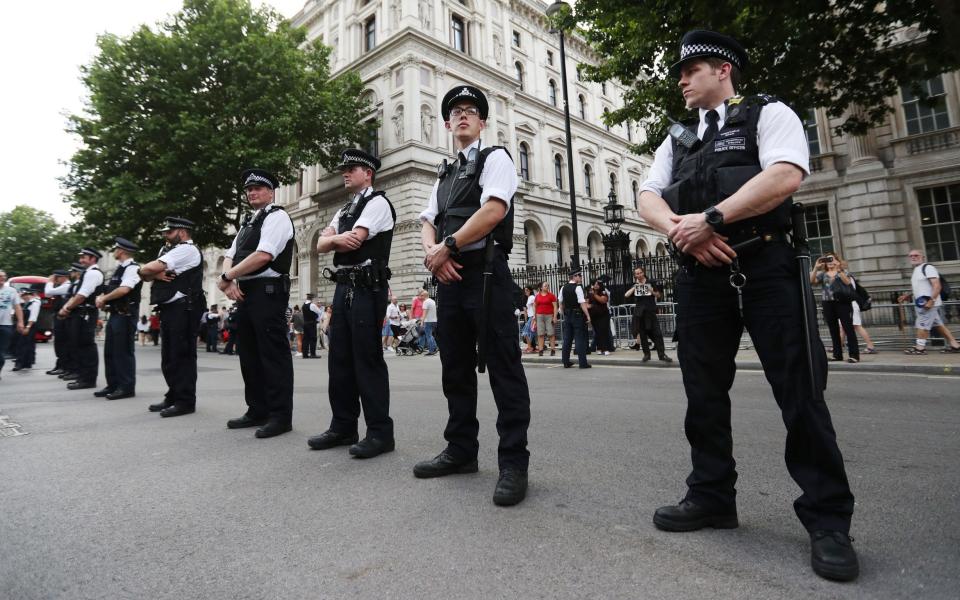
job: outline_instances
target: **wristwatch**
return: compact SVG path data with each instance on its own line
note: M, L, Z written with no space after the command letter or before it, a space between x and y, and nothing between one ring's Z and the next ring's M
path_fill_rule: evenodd
M443 241L444 244L450 252L454 255L459 254L459 249L456 242L455 238L451 235L446 237Z
M723 214L714 206L707 208L704 212L706 219L706 223L710 225L715 231L724 225L724 219Z
M227 273L226 272L222 272L220 276L220 279L226 282L230 282L231 280L227 277Z

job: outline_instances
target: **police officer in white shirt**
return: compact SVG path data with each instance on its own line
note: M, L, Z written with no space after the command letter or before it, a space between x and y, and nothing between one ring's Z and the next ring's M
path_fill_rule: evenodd
M126 238L116 237L113 252L118 265L112 277L104 286L103 294L97 298L96 304L99 309L106 309L111 312L107 322L104 343L104 359L106 387L93 394L98 397L114 400L135 396L136 378L135 345L137 314L140 302L140 294L142 283L138 272L139 266L133 259L133 254L140 249Z
M68 384L67 388L71 390L87 389L96 387L99 363L99 358L95 340L98 312L95 302L101 290L104 278L97 264L102 255L99 251L86 246L79 252L79 262L86 268L81 275L75 295L69 300L59 312L59 316L74 319L76 370L76 379Z
M30 370L35 362L35 352L36 342L35 337L36 325L39 315L41 303L33 289L28 287L22 290L20 294L24 322L18 332L23 336L18 343L16 350L17 356L15 366L12 370L17 371Z
M389 415L390 396L388 370L380 346L380 324L387 302L389 272L388 265L396 217L394 209L384 192L373 189L374 179L381 160L361 150L349 149L343 152L338 167L351 198L334 216L329 226L322 232L317 245L318 253L334 252L333 261L336 270L325 269L324 274L337 283L333 303L328 360L329 394L332 416L328 430L309 439L308 444L312 449L322 450L350 444L349 453L356 458L371 458L395 449L393 422ZM364 439L359 440L357 425L362 406L367 431Z
M150 412L159 412L161 417L174 417L194 413L196 408L197 357L196 340L199 327L199 316L205 307L202 255L192 240L193 222L185 218L167 217L161 231L166 242L157 259L139 268L139 275L145 281L151 281L150 303L157 306L159 310L161 333L161 369L168 388L163 401L149 406Z
M219 287L238 307L236 315L239 336L242 340L239 349L241 370L245 385L245 398L248 408L243 416L228 421L227 428L236 429L257 426L256 437L266 439L292 430L293 386L293 369L288 337L287 311L290 286L289 272L293 257L294 223L284 210L274 202L278 180L274 174L261 169L248 169L242 173L241 180L248 201L255 212L247 217L225 256Z
M67 295L71 287L71 281L69 281L69 271L61 269L57 269L51 274L44 288L44 296L51 299L51 306L55 315L53 322L53 344L56 360L54 367L45 373L49 375L63 375L66 371L67 331L65 319L56 318L56 314L67 302Z
M744 98L735 95L741 72L747 65L747 53L734 38L708 31L690 31L681 42L680 59L672 68L688 109L700 112L695 135L678 124L657 151L650 176L641 189L641 215L649 224L668 236L683 258L676 284L678 352L688 404L684 429L691 447L692 471L686 481L688 490L680 504L661 507L654 513L653 524L665 531L691 531L705 527L728 528L738 527L729 391L734 379L736 354L744 327L750 334L787 428L785 457L788 470L804 493L794 503L795 512L810 535L812 567L819 576L847 581L858 576L858 562L848 534L854 503L830 415L820 393L826 381L826 356L816 331L805 332L799 264L786 233L792 219L792 194L798 189L809 167L808 147L798 115L774 98L761 94ZM813 381L807 361L808 339L815 361Z

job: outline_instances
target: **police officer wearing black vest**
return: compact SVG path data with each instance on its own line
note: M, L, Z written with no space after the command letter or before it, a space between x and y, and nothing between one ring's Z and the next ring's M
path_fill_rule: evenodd
M107 309L110 313L106 326L104 345L104 359L106 387L94 393L95 396L113 400L135 396L136 376L136 366L134 350L135 343L137 315L139 308L142 283L138 272L139 266L133 259L133 254L138 251L138 247L127 239L116 237L113 252L118 265L114 273L104 286L103 293L96 300L97 309Z
M317 245L318 253L334 252L333 259L335 270L325 269L323 273L337 284L333 300L328 359L329 391L332 419L328 430L307 440L311 448L320 450L350 444L349 453L356 458L371 458L395 449L393 423L389 415L389 377L381 346L380 325L388 303L389 258L396 218L395 210L384 193L373 188L374 178L381 165L380 160L361 150L349 149L343 152L338 169L342 173L345 189L352 197L335 215L329 226L322 232ZM365 438L359 441L357 429L362 406L367 429ZM305 306L304 315L311 310Z
M669 531L691 531L705 527L728 528L738 527L729 393L735 374L735 358L744 326L750 334L786 425L786 465L803 494L793 503L796 514L811 536L811 564L816 573L828 579L849 580L858 576L858 562L848 534L854 503L828 409L821 396L826 380L826 356L816 331L805 332L798 255L785 234L791 219L792 199L809 167L808 147L800 119L786 105L764 94L744 98L734 95L748 57L741 45L728 36L706 31L691 31L682 39L679 62L672 66L688 109L698 109L700 118L691 131L677 125L659 148L640 199L643 219L668 236L683 257L676 283L678 352L688 404L684 430L691 447L693 469L686 481L688 490L680 504L659 508L652 519L658 528ZM808 338L814 364L807 365Z
M485 364L498 411L497 428L500 438L498 457L500 475L492 498L495 504L505 506L517 504L526 497L528 464L527 433L530 418L529 393L520 355L512 294L515 287L506 261L513 242L513 197L517 187L516 167L503 147L484 147L480 139L488 114L488 101L482 92L472 85L454 87L444 97L440 106L446 129L453 134L458 154L453 164L442 163L426 210L420 214L425 265L438 281L437 300L443 390L448 402L449 418L444 434L448 446L434 459L415 464L414 476L422 478L478 472L477 369Z
M275 191L280 183L274 174L260 169L249 169L242 173L241 180L248 201L255 212L247 217L225 256L219 287L232 300L239 304L236 315L239 336L242 340L239 347L241 370L245 385L245 397L248 408L243 416L228 421L227 428L234 429L258 426L256 437L266 439L292 430L293 378L292 356L287 336L288 328L286 316L290 286L289 272L293 256L294 227L291 219L283 209L274 203Z
M319 308L313 302L313 294L306 294L306 300L301 308L301 314L303 319L302 358L306 359L311 358L317 358L316 352L317 348L317 329Z
M70 272L63 269L57 269L51 274L44 288L44 296L51 299L51 307L55 315L61 310L68 300L67 295L71 288L73 283L69 280ZM67 373L67 335L66 320L55 316L53 321L53 344L56 360L54 367L45 373L49 375L61 375Z
M99 358L95 339L98 316L98 311L95 302L102 289L104 277L96 262L103 256L99 251L86 246L79 253L79 263L85 268L81 274L74 294L58 312L58 316L72 319L71 328L75 340L74 347L76 363L75 379L66 387L71 390L87 389L96 387L99 363Z
M175 417L194 413L196 408L197 357L196 346L201 317L206 305L203 289L203 267L202 254L192 240L193 222L185 218L167 217L161 230L166 243L155 260L139 268L139 275L145 281L152 281L150 292L150 303L159 309L161 332L161 369L168 388L163 401L149 406L150 412L159 412L161 417Z
M57 311L57 320L63 322L64 344L64 353L63 372L58 377L66 381L77 380L77 353L76 349L78 333L78 325L81 321L71 315L63 316L61 309L74 297L79 286L81 276L86 267L78 262L72 262L69 271L70 280L64 298L64 302Z
M575 340L579 368L584 369L592 367L586 360L587 346L587 327L590 321L587 303L582 286L582 269L575 267L569 275L570 281L560 288L560 308L564 315L563 328L562 363L565 369L574 366L570 359L571 347Z

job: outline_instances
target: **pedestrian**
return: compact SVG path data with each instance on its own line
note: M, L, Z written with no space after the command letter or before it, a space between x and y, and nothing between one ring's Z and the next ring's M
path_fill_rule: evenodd
M410 318L417 321L417 335L419 336L423 334L423 311L422 304L423 300L422 296L423 288L417 292L417 294L412 298L410 310Z
M243 340L239 348L241 371L245 385L245 398L248 409L243 416L228 421L227 428L234 429L258 426L256 438L269 438L292 431L293 388L293 365L289 347L286 312L289 300L290 281L289 272L293 257L294 226L290 217L274 200L279 181L275 175L262 169L248 169L242 173L241 180L248 201L255 212L248 216L225 256L219 287L229 298L237 303L237 331Z
M865 346L865 353L870 354L876 354L877 352L874 342L868 332L863 325L862 318L862 311L858 302L855 300L851 303L852 311L852 322L855 332L859 338L864 340ZM858 285L856 278L848 274L851 280L851 284L855 290ZM846 261L841 261L841 268L846 271L848 266ZM844 336L841 329L841 346L844 341Z
M209 311L205 314L206 334L205 338L206 344L206 352L218 352L219 337L220 331L221 315L218 305L211 305Z
M423 334L427 351L425 355L430 356L437 354L438 350L437 344L435 338L435 333L438 317L436 302L431 298L427 290L421 290L420 294L422 310Z
M670 239L683 265L676 278L678 353L688 403L684 429L691 448L692 472L686 481L688 490L681 503L657 509L652 520L658 529L673 532L738 527L729 392L736 369L735 359L744 326L749 332L787 429L785 457L788 470L803 491L793 507L810 536L812 569L823 578L854 580L859 572L857 556L848 534L854 503L830 416L821 394L826 382L826 356L814 326L805 329L801 283L808 274L800 272L796 254L786 235L792 213L791 197L809 171L809 151L802 123L793 110L764 93L745 98L735 95L748 54L735 39L709 31L691 31L682 38L680 60L669 70L678 80L687 109L700 112L693 131L680 127L658 147L648 178L642 186L640 212L645 221Z
M609 294L601 280L597 279L592 284L589 291L590 319L593 325L596 350L599 354L606 356L613 350L610 327Z
M98 320L98 310L95 303L100 291L104 278L97 264L102 255L99 251L86 246L79 252L79 263L85 268L80 276L75 294L59 311L58 316L73 319L73 332L72 336L75 340L74 351L76 358L76 378L67 385L67 389L74 390L95 388L98 376L99 358L96 343L96 332Z
M332 305L327 305L324 309L319 328L318 340L323 340L325 348L329 343L330 324L332 319Z
M382 333L383 351L394 351L394 344L398 341L397 336L399 331L400 319L399 309L396 302L397 298L390 296L390 302L386 308L384 319L384 327Z
M560 309L563 313L563 341L561 357L564 368L569 368L574 365L570 360L571 347L575 341L579 368L584 369L592 368L586 358L588 349L587 334L587 328L591 321L588 303L582 287L582 270L576 267L571 270L569 282L561 287L559 301Z
M911 294L903 294L898 299L899 304L913 297L916 305L916 343L904 352L909 355L924 355L931 330L937 329L947 343L943 353L960 353L960 345L944 323L942 313L943 297L942 299L943 287L939 272L933 264L926 262L924 255L920 250L911 249L908 255L909 261L914 268L911 277Z
M854 294L851 275L842 266L842 259L835 253L827 253L818 259L810 273L811 283L820 283L823 317L831 334L833 361L843 361L843 343L840 336L841 325L846 336L849 353L848 363L859 363L859 345L852 321Z
M150 335L153 345L157 346L159 342L161 327L159 312L157 309L154 309L149 318L150 330Z
M70 272L59 268L50 275L44 289L44 296L50 299L50 305L54 315L53 324L53 344L56 361L54 367L45 373L49 375L61 375L67 373L67 336L66 321L56 316L59 311L65 304L67 300L67 295L72 285L70 278Z
M145 346L148 338L150 334L150 326L147 315L141 315L139 321L137 325L137 331L139 335L140 346Z
M7 351L14 336L24 325L24 319L20 295L14 287L7 283L7 273L0 269L0 370L1 372L6 360ZM14 316L16 321L14 326Z
M109 311L110 315L107 322L104 346L104 362L106 386L93 394L97 397L104 397L108 400L116 400L135 396L136 380L135 342L136 330L136 318L140 303L142 282L138 272L139 266L133 259L133 255L140 249L126 238L116 237L114 243L113 254L118 263L116 270L104 286L103 293L96 300L97 309Z
M514 505L525 499L528 482L527 432L530 418L529 392L516 335L513 294L515 287L506 261L512 248L514 215L512 200L517 187L516 167L503 147L483 147L480 138L488 117L488 102L482 91L471 85L457 86L445 94L440 106L446 129L452 133L458 157L453 164L439 170L426 210L420 214L425 264L439 283L437 290L438 319L443 390L448 402L449 420L444 434L448 447L433 459L415 464L414 476L424 478L478 471L477 366L485 363L498 412L497 427L500 438L498 453L499 476L492 502L502 506ZM478 357L478 342L485 355Z
M636 340L633 350L643 349L643 362L647 362L651 359L650 344L651 339L660 361L670 363L673 359L666 355L664 341L657 314L657 302L661 296L662 290L656 283L647 280L644 268L639 266L634 269L635 284L625 292L624 299L634 297L633 334Z
M302 355L303 347L304 325L304 316L299 305L294 305L293 309L292 324L293 331L292 350L294 352L294 356L298 356Z
M197 339L201 316L206 304L203 289L203 273L202 254L191 238L195 224L186 218L168 217L160 230L166 242L156 259L140 267L139 274L144 281L152 281L150 292L150 304L155 306L160 316L161 369L167 388L163 401L149 405L148 410L166 418L190 414L196 411L197 353Z
M238 347L239 339L237 321L237 307L235 305L230 308L226 321L225 328L228 336L222 353L228 355L234 355L235 351Z
M536 351L535 312L535 295L531 286L524 286L523 290L524 298L524 306L521 312L523 317L524 324L521 330L521 338L527 343L524 353L532 353Z
M13 371L31 370L35 362L36 338L35 340L36 325L40 311L40 301L31 287L25 287L20 294L23 325L17 329L21 337L17 349L17 357Z
M328 227L322 231L317 246L318 255L333 252L334 270L326 269L327 277L336 282L330 328L331 332L328 359L329 384L328 389L332 417L328 430L307 440L311 449L322 450L347 445L349 454L357 458L368 459L395 450L393 421L389 414L390 398L389 377L378 334L379 318L385 314L390 273L388 264L397 214L385 193L372 187L381 164L378 158L361 150L349 149L342 152L338 168L350 199L334 216ZM359 440L358 423L362 408L366 426L365 438Z
M551 292L549 282L543 281L535 297L536 332L539 342L538 348L539 356L543 356L546 340L549 336L550 342L550 356L556 356L556 341L555 330L558 313L558 297Z
M310 358L318 358L316 352L318 343L317 336L317 324L322 312L315 304L313 294L306 294L306 300L302 307L302 312L304 328L302 357L305 359Z

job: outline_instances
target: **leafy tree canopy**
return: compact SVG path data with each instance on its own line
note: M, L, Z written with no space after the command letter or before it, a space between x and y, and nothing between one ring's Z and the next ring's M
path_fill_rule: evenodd
M617 79L627 88L624 107L611 112L607 120L611 125L629 119L639 122L648 132L648 140L636 149L647 152L665 136L666 116L681 116L685 110L676 80L667 76L667 68L679 58L679 43L686 30L708 29L732 35L748 50L752 63L745 73L739 94L768 93L779 97L802 115L809 108L824 107L830 117L845 117L837 132L861 133L884 120L891 109L886 101L904 84L922 97L919 83L940 73L960 67L956 41L947 39L958 13L948 0L813 0L773 3L762 0L690 0L681 4L664 0L577 0L574 14L566 15L566 26L580 25L579 33L602 55L599 67L583 69L588 78L599 81ZM908 27L923 33L913 39L892 35ZM850 106L860 106L860 111L849 111Z
M51 214L25 205L20 205L7 212L0 213L0 270L5 271L9 277L21 275L48 275L55 269L67 268L72 261L76 260L78 251L84 244L83 239L77 232L59 225Z
M99 52L92 63L82 68L83 80L90 93L84 114L71 116L69 130L82 138L82 148L72 157L64 183L71 193L70 200L87 233L104 244L118 234L149 248L159 245L156 230L166 215L187 217L199 224L193 235L199 245L227 246L229 225L237 226L247 206L238 179L243 168L255 166L276 172L285 184L296 180L302 165L320 163L328 168L336 164L341 149L367 139L371 126L360 121L367 109L360 99L363 84L354 72L331 79L328 63L329 48L319 43L307 43L305 31L292 27L270 8L253 9L248 0L185 0L183 9L153 30L144 26L127 38L106 34L98 39Z

